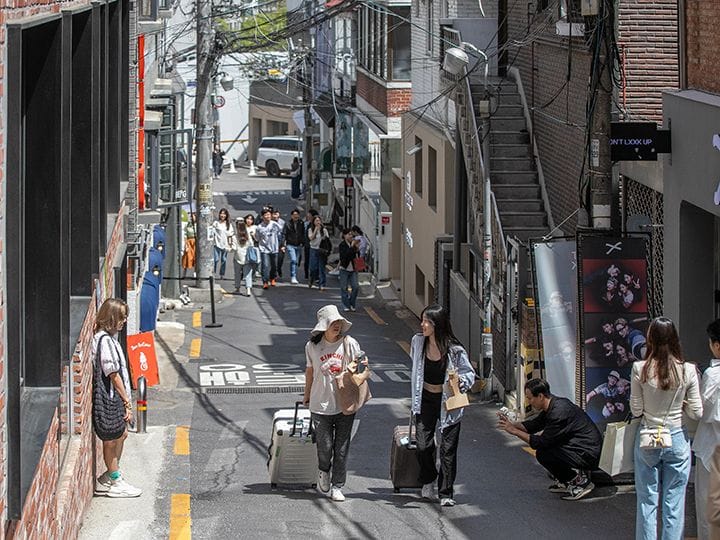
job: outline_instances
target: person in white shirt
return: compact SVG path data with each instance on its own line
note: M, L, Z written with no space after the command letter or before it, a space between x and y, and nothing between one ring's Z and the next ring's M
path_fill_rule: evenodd
M703 375L701 385L701 396L703 404L703 415L698 425L693 445L696 458L695 473L695 494L697 525L697 539L702 540L710 540L710 528L707 517L708 488L713 452L720 443L720 318L708 326L709 347L713 357L710 365Z
M231 224L228 210L223 208L219 211L218 220L214 221L212 225L213 230L214 248L214 274L218 269L218 262L220 263L219 274L219 279L224 279L226 268L227 255L234 247L234 228Z

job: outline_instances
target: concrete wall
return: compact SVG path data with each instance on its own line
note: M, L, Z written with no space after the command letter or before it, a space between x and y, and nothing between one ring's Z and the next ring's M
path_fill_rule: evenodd
M665 314L677 321L686 355L691 361L704 362L708 358L707 341L704 330L709 322L719 315L714 299L714 292L717 288L718 260L720 253L718 249L717 224L720 217L720 187L720 149L713 147L714 137L720 137L720 97L691 90L664 94L664 115L666 125L672 125L672 156L664 162L664 229L665 249L664 300ZM692 265L691 261L704 262Z

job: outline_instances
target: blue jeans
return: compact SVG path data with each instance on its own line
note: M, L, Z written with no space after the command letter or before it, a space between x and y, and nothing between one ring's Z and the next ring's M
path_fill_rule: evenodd
M226 268L227 251L221 248L214 246L214 267L213 269L214 273L217 273L217 263L220 262L220 277L223 278L225 274Z
M341 300L344 308L356 308L356 301L359 290L358 273L354 271L349 271L345 269L339 269L339 280L340 284ZM347 290L349 284L351 291L349 295Z
M318 249L311 248L310 251L309 263L310 278L310 282L316 282L319 287L325 287L326 283L325 264L325 258L320 253Z
M291 278L297 278L297 268L302 258L302 254L303 246L286 245L286 249L290 259L290 274Z
M672 432L672 447L657 449L640 449L639 444L639 429L636 440L634 453L635 465L635 479L637 499L636 524L636 540L655 540L657 536L657 513L659 504L662 504L662 521L661 528L663 540L682 540L684 533L685 495L691 467L691 454L688 436L682 428L675 428Z
M261 253L262 265L262 280L264 284L269 282L277 277L277 253L265 253Z
M233 259L234 267L234 284L236 289L239 289L243 280L247 289L252 289L252 274L256 264L246 261L246 263L242 265L238 263L235 259Z

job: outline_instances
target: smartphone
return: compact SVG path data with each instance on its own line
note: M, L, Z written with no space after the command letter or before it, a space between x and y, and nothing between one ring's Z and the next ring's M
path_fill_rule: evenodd
M367 366L364 362L367 358L365 353L364 351L360 351L356 354L355 359L357 363L357 368L356 372L359 373L363 373Z

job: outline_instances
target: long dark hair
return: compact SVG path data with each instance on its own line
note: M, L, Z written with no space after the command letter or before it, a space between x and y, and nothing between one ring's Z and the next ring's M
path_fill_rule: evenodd
M684 363L678 332L672 320L666 317L658 317L651 322L647 333L647 346L645 358L646 362L641 374L641 382L646 382L653 374L658 382L659 387L663 390L679 387L680 378L674 365L674 361ZM651 364L655 372L651 374Z
M243 244L248 241L248 234L246 225L243 220L237 220L236 223L237 234L239 241Z
M421 314L421 318L425 317L433 324L435 339L442 356L446 356L451 346L461 344L454 334L451 325L449 313L445 308L437 304L433 304L426 307ZM427 348L427 339L425 339L424 348Z
M222 213L225 213L226 217L225 223L226 225L227 230L230 230L231 227L230 222L230 215L227 209L225 208L221 208L218 214L218 220L220 223L220 217Z

